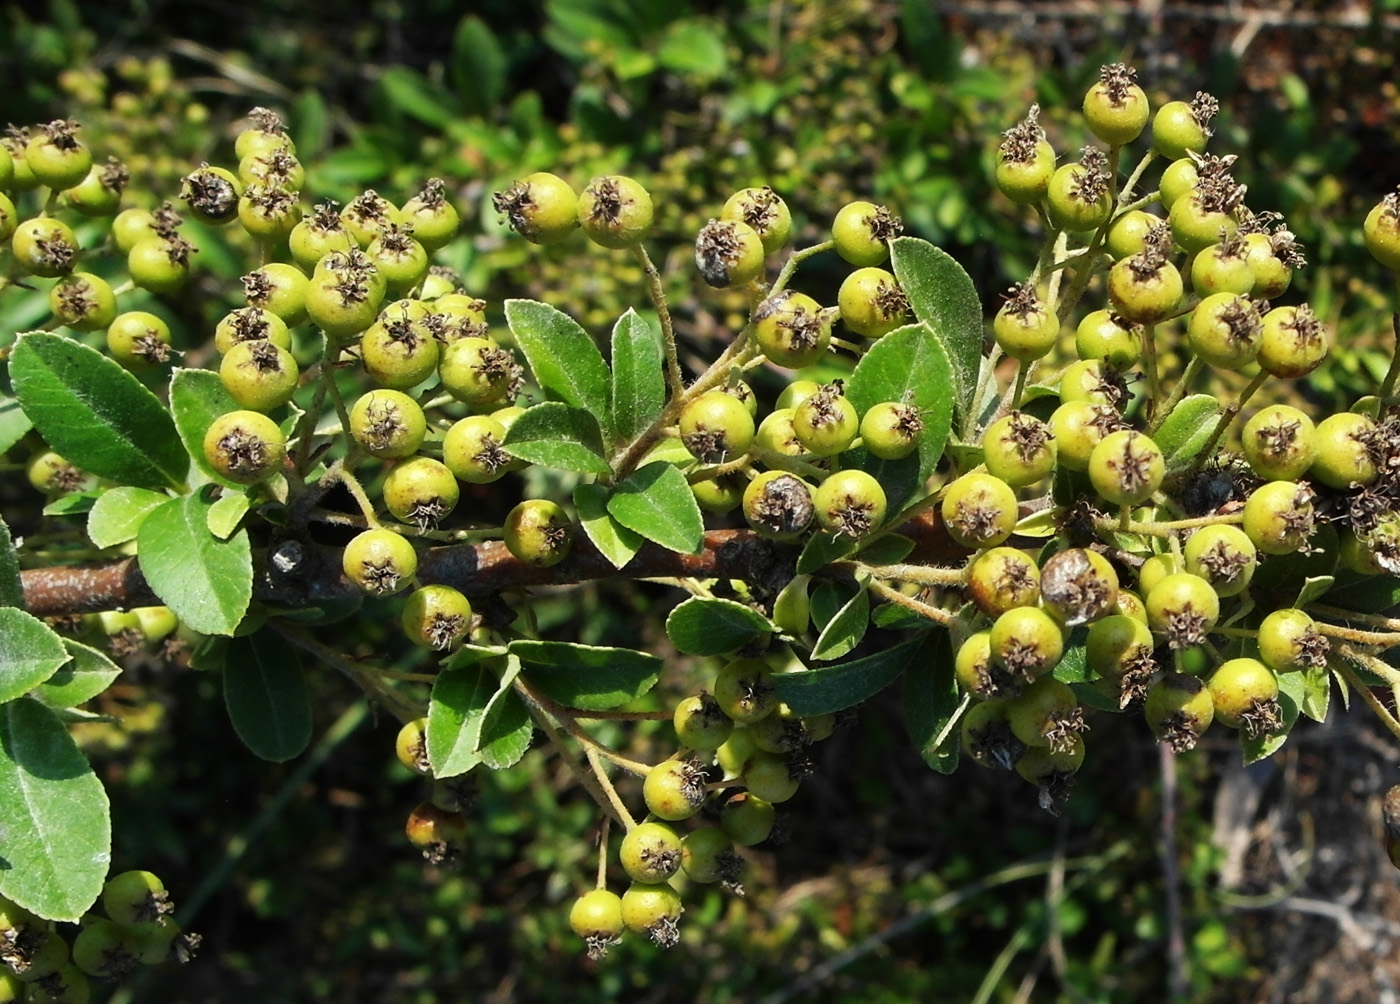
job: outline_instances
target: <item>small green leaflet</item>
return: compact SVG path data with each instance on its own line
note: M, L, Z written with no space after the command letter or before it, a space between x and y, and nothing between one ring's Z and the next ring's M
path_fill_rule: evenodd
M111 829L109 803L105 790L54 711L32 699L23 698L0 705L0 827L5 865L0 871L0 894L45 919L76 922L91 908L99 896L111 862Z
M1195 459L1212 436L1220 409L1220 402L1210 395L1190 395L1182 400L1166 418L1152 437L1161 449L1168 470L1179 470Z
M595 416L584 410L556 402L544 402L528 409L512 424L502 445L512 455L539 465L607 477L612 471L602 453L602 444Z
M624 526L667 549L681 553L696 554L703 547L704 527L702 514L686 479L677 468L668 463L657 461L644 466L617 485L607 503L608 512Z
M690 655L713 656L730 653L776 630L775 625L760 613L740 603L723 598L691 597L676 606L666 619L666 634L679 651Z
M50 678L70 659L60 637L43 622L17 607L2 607L0 611L0 703L15 700Z
M811 651L811 656L814 660L827 661L840 658L856 647L864 636L869 625L870 605L868 591L861 587L836 613L825 625Z
M957 261L927 241L911 237L898 237L891 244L892 270L909 299L914 316L927 327L944 350L951 364L958 410L967 415L975 392L982 357L983 327L982 306L970 277Z
M633 558L644 542L644 538L621 524L607 510L607 501L611 493L606 487L598 484L580 484L574 488L573 499L580 523L596 548L615 568L621 569Z
M812 574L834 561L848 557L857 549L859 542L853 538L819 531L810 536L798 558L796 569L798 574Z
M860 703L887 687L910 665L923 643L923 637L915 637L871 655L833 666L772 675L771 679L781 699L800 717L839 711Z
M246 612L252 596L253 571L250 545L246 529L223 541L209 531L212 487L166 502L148 514L137 535L139 567L151 588L181 621L197 631L208 634L232 635Z
M614 435L619 439L629 441L646 428L660 414L665 402L664 354L660 331L630 308L615 324L612 334L612 391Z
M219 475L204 458L203 439L215 419L240 407L224 388L218 373L206 370L176 369L171 378L170 399L175 426L186 450L200 472L208 479L240 492L246 488Z
M170 415L157 398L126 370L100 352L60 334L37 332L21 336L12 351L9 372L16 394L27 416L52 448L85 471L125 484L149 488L180 487L184 482L190 466Z
M227 540L237 529L244 515L249 511L250 505L248 495L241 493L226 493L211 505L208 511L208 526L211 533L220 540Z
M245 636L236 637L230 642L223 672L224 700L234 729L249 750L262 759L274 762L284 762L298 756L308 746L312 733L312 713L309 693L296 649L267 629Z
M17 399L0 393L0 453L6 452L17 443L31 430L32 424Z
M63 639L62 643L71 658L55 673L34 689L34 696L51 708L70 708L86 702L104 691L123 671L102 652L70 639Z
M24 607L24 595L17 554L9 528L2 517L0 517L0 607Z
M100 496L89 513L87 526L90 539L99 548L113 547L135 539L141 523L151 510L171 499L167 494L130 486L118 486Z
M1245 765L1249 765L1270 755L1283 746L1299 716L1300 708L1306 699L1305 684L1302 672L1287 672L1276 674L1279 686L1278 702L1281 722L1280 730L1254 739L1246 738L1242 732L1240 741Z
M505 314L509 328L523 351L539 386L548 394L567 404L591 414L602 428L610 428L610 376L599 350L587 332L571 317L546 303L521 299L510 299L505 302Z
M524 680L547 697L563 705L591 710L608 710L630 702L647 693L658 680L664 662L658 657L634 650L549 641L517 640L509 644L509 653L520 660Z
M479 662L464 668L442 670L434 681L429 707L426 750L435 778L456 777L476 766L482 758L476 753L482 718L488 704L500 686L499 677L487 666Z
M960 692L953 670L954 658L948 633L945 629L927 632L922 646L905 670L903 688L905 724L911 738L926 764L942 773L951 773L958 765L960 750L959 722L970 703L970 698Z

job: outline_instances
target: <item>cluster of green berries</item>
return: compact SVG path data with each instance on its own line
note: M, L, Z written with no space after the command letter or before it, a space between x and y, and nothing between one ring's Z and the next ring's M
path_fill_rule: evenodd
M127 871L107 879L100 898L104 916L93 914L84 917L74 935L0 896L0 1000L36 1004L87 1004L92 995L89 977L120 981L139 965L156 965L172 959L187 963L200 943L199 935L183 932L173 917L174 908L161 879L147 871Z
M676 943L683 900L671 881L679 877L701 884L718 883L738 893L744 860L735 848L750 847L770 839L775 832L775 806L792 798L811 769L808 746L832 734L835 716L797 717L778 698L771 681L773 667L763 658L734 658L716 673L711 689L682 699L672 713L679 748L675 756L649 768L641 790L649 816L626 831L619 849L620 864L631 885L620 895L600 886L575 900L569 916L572 929L587 942L590 956L598 959L626 930L667 947ZM701 822L687 831L677 824L691 819Z

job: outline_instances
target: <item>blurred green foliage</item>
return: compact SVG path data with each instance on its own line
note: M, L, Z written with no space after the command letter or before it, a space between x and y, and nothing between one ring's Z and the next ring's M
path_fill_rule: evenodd
M898 732L894 706L881 697L824 751L818 775L792 804L789 844L756 856L745 899L692 896L681 949L665 954L631 939L601 966L586 962L564 919L567 900L591 879L594 813L559 763L537 749L515 770L482 777L472 849L452 870L425 869L399 835L403 818L422 793L391 755L392 724L368 719L308 778L242 754L209 678L138 665L105 707L129 728L94 732L116 798L118 865L155 868L178 895L230 864L193 923L206 935L206 957L188 968L144 973L121 1000L432 1001L469 998L598 1001L626 998L744 1001L801 990L801 974L842 951L850 960L803 1000L1010 1000L1025 978L1049 965L1068 998L1110 1002L1160 999L1166 979L1163 883L1152 829L1158 817L1156 749L1142 730L1114 721L1090 739L1117 755L1090 759L1064 820L1050 819L1019 780L968 769L949 779L928 772ZM770 183L793 207L799 245L820 239L836 207L857 196L891 204L912 232L947 248L971 271L987 304L1033 264L1027 221L994 193L988 175L998 135L1038 100L1060 154L1075 153L1077 101L1101 64L1124 54L1107 32L1069 61L969 23L950 23L925 1L581 0L447 2L81 3L55 0L37 14L19 5L0 6L0 122L79 118L89 144L129 164L134 202L178 189L178 178L199 162L228 163L240 116L259 103L286 115L312 190L345 202L364 188L408 194L430 176L447 179L464 216L464 237L441 254L496 311L506 296L531 295L565 305L588 327L608 325L636 296L640 274L630 263L580 267L583 238L543 251L506 238L489 196L531 170L553 170L579 186L605 170L636 175L658 204L657 261L687 255L695 232L737 187ZM1284 212L1312 259L1290 296L1308 297L1349 346L1304 392L1336 400L1373 381L1389 308L1359 241L1359 216L1393 180L1376 168L1397 144L1393 52L1366 39L1347 53L1316 55L1297 71L1265 78L1228 53L1190 50L1196 61L1144 81L1155 98L1184 97L1207 85L1227 104L1221 127L1257 208ZM1213 754L1184 761L1179 847L1194 998L1230 1001L1257 975L1242 948L1242 927L1210 891L1215 867L1203 789ZM659 638L657 592L597 586L571 594L565 631L598 643ZM223 233L199 233L202 295L174 306L191 347L238 297L238 259ZM665 269L688 350L704 355L742 320L739 301L692 285L690 268ZM322 734L354 698L328 673L319 680ZM979 893L976 884L1057 855L1070 863L1054 883L1043 868ZM811 269L809 292L830 303L840 276ZM287 800L263 832L245 830L278 794ZM684 693L698 669L677 661L670 687ZM357 621L368 649L383 617Z

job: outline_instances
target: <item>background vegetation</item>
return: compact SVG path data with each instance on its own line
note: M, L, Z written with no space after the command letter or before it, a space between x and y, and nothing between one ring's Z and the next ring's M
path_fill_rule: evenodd
M509 772L482 776L470 853L449 869L426 868L402 838L402 820L423 792L391 754L395 723L377 720L337 676L317 676L320 744L298 762L274 768L247 755L229 727L215 681L177 664L136 657L102 709L124 722L82 734L114 791L116 866L159 871L206 942L196 964L143 973L115 1000L381 1001L607 999L744 1000L1153 1000L1170 984L1192 1001L1375 1000L1399 983L1400 888L1378 842L1377 795L1391 784L1398 751L1357 713L1297 733L1284 754L1245 771L1224 739L1171 763L1136 721L1105 722L1065 817L1046 816L1021 781L968 767L952 778L932 774L903 739L897 710L876 699L822 750L818 773L791 804L788 843L755 855L744 899L691 897L681 947L665 953L631 939L602 964L588 964L565 923L565 905L591 874L594 809L556 762L538 750ZM706 359L739 323L741 303L693 285L688 244L734 188L768 182L792 205L799 232L814 238L850 197L874 197L969 268L988 306L1032 264L1028 222L989 185L996 136L1036 101L1059 151L1076 152L1071 117L1101 62L1129 60L1155 101L1212 90L1223 102L1220 147L1237 151L1252 205L1285 213L1311 260L1289 296L1309 299L1346 349L1300 389L1318 402L1345 400L1383 372L1390 309L1360 239L1360 215L1397 181L1400 109L1394 64L1400 3L1304 2L1259 21L1227 4L1171 4L1146 26L1126 5L1070 7L849 0L586 1L449 3L180 2L0 6L0 123L79 118L88 142L127 161L138 193L173 193L191 165L229 162L240 116L257 103L285 113L313 190L347 200L366 186L405 194L433 175L448 180L468 234L441 254L497 312L507 295L547 298L596 328L639 299L639 273L572 242L544 251L507 238L488 199L516 176L546 168L579 183L604 170L632 173L650 188L659 210L655 257L678 262L668 273L686 350ZM664 655L665 591L592 585L561 594L544 629L588 643L653 641ZM200 234L200 293L162 306L197 345L239 294L237 257L213 231ZM21 499L13 463L0 481L0 502L16 534L43 532ZM367 605L359 645L406 652ZM0 342L40 307L22 300L0 313ZM667 686L690 691L702 669L676 658ZM835 285L813 270L809 292L831 303ZM757 387L770 400L785 378L774 370Z

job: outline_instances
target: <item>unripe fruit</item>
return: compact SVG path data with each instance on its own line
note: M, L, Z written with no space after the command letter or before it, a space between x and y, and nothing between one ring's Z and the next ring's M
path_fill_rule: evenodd
M986 427L982 441L984 460L988 473L1014 488L1033 484L1048 475L1054 467L1056 455L1056 443L1049 425L1029 415L1014 411Z
M856 270L846 277L839 288L837 300L841 318L852 331L867 338L877 338L906 323L910 308L907 296L899 286L893 274L879 267L865 267Z
M1333 488L1348 490L1374 483L1380 476L1378 462L1383 456L1382 434L1371 418L1352 412L1342 412L1328 416L1317 425L1314 437L1316 455L1309 469L1310 477Z
M1001 614L991 626L990 645L994 661L1014 677L1029 682L1049 672L1060 661L1064 648L1064 638L1061 626L1042 609L1035 607L1019 607Z
M778 540L789 540L797 537L810 525L816 515L811 486L795 476L780 470L770 470L762 473L750 481L744 492L742 506L745 519L754 530L763 536Z
M1281 727L1280 710L1278 704L1278 683L1273 671L1257 660L1250 658L1237 658L1225 662L1211 676L1208 684L1216 719L1229 727L1238 729L1249 738L1256 738L1276 731Z
M707 512L720 513L731 512L742 504L743 493L746 482L742 475L730 473L691 484L692 493L701 509Z
M546 172L537 172L517 181L508 189L493 196L493 207L505 216L510 226L518 233L533 243L544 245L557 243L568 237L579 225L578 198L572 187L556 175Z
M1008 719L1009 700L993 698L972 706L963 717L961 727L962 748L974 761L987 768L1010 770L1028 748L1012 733Z
M396 519L417 524L423 528L435 525L453 511L459 499L460 490L454 477L445 465L433 458L418 456L400 462L390 470L384 481L382 492L385 505Z
M713 687L713 694L721 710L736 723L746 724L758 721L777 710L779 701L776 690L771 683L772 670L763 660L755 658L743 658L729 662L718 672Z
M869 453L878 458L886 460L899 460L913 453L918 447L920 434L925 425L917 407L911 404L892 402L880 402L870 407L861 419L859 432L862 444Z
M1140 253L1116 262L1110 270L1108 281L1109 299L1114 310L1129 322L1146 325L1158 323L1175 314L1185 293L1181 275L1173 263L1150 247Z
M109 325L106 335L106 342L109 354L123 366L132 369L144 368L168 362L170 355L171 333L167 324L154 314L142 311L128 311L116 316Z
M829 346L834 311L824 309L811 296L786 289L763 301L753 312L753 336L765 356L776 365L794 368L801 368L812 364L824 356Z
M1179 572L1166 577L1152 587L1145 599L1150 626L1155 634L1163 636L1174 651L1201 643L1219 619L1219 597L1215 590L1205 579L1187 572Z
M1101 359L1085 359L1071 364L1062 371L1058 383L1061 403L1084 402L1103 405L1116 409L1127 401L1127 387L1120 370Z
M405 826L405 833L410 843L421 850L425 860L432 864L441 864L451 858L465 846L468 836L468 822L461 812L441 808L430 802L422 802L411 812Z
M390 308L364 332L360 347L361 361L367 373L380 386L403 390L416 386L433 374L439 364L439 344L423 324L406 316L407 310Z
M994 338L1005 354L1013 358L1026 362L1041 358L1053 348L1058 337L1060 326L1057 316L1046 307L1029 284L1019 284L1012 287L1010 294L994 318L992 326Z
M92 152L75 137L78 123L74 121L56 120L41 127L39 133L29 140L24 150L24 160L37 182L56 191L68 188L82 181L92 167Z
M673 723L680 746L702 752L708 752L718 749L730 736L734 728L734 723L723 711L714 697L706 692L684 698L678 702L673 714Z
M1198 296L1204 297L1221 293L1248 295L1254 288L1255 276L1246 253L1244 241L1238 234L1231 234L1224 240L1201 249L1192 259L1190 271L1193 289Z
M274 245L286 240L301 218L296 196L293 192L279 186L262 183L251 183L238 200L237 209L238 222L251 237L264 244Z
M1215 706L1205 682L1194 676L1169 673L1150 687L1144 702L1144 717L1158 740L1166 743L1178 754L1193 748L1214 720Z
M101 277L85 272L74 272L62 278L50 288L48 298L51 311L59 322L78 331L93 331L108 327L116 317L116 300L110 285Z
M1096 230L1109 220L1112 210L1112 196L1109 189L1106 159L1101 151L1091 147L1086 149L1083 162L1061 165L1051 178L1046 195L1046 208L1052 224L1061 230L1080 231Z
M400 534L384 529L370 529L360 533L347 544L342 555L342 567L347 578L370 595L384 596L399 592L410 584L417 571L417 555L412 543Z
M221 476L240 484L252 484L269 479L281 471L285 455L285 437L278 425L265 415L255 411L243 410L226 414L214 420L205 434L203 448L205 459Z
M1273 611L1260 624L1258 638L1260 658L1270 668L1277 672L1287 672L1305 669L1319 669L1326 666L1330 645L1307 612L1297 609L1287 608Z
M1100 80L1091 87L1083 100L1082 109L1088 126L1095 136L1111 146L1121 146L1138 138L1147 123L1150 108L1145 93L1134 81L1136 71L1120 63L1102 67Z
M771 804L750 792L741 792L730 797L721 809L721 827L734 843L743 846L753 846L763 842L771 834L775 818L775 812Z
M800 379L788 382L783 388L775 402L774 406L775 410L794 409L806 399L819 391L822 385L812 380Z
M188 242L179 237L156 237L139 240L127 255L127 269L133 284L153 293L170 293L182 288L189 276L189 256L197 250Z
M1041 574L1034 561L1023 552L1009 547L994 547L975 556L968 565L966 574L967 592L980 609L990 617L994 618L1011 609L1024 606L1034 606L1039 602Z
M1120 430L1103 438L1091 453L1088 468L1089 476L1097 494L1113 505L1133 505L1148 499L1160 486L1165 474L1165 463L1161 450L1150 438L1133 430Z
M723 882L727 884L736 884L742 870L743 860L734 853L732 840L719 826L706 826L693 830L682 839L682 869L690 880L703 883Z
M1202 95L1198 95L1197 100L1189 104L1183 101L1172 101L1161 106L1153 117L1152 126L1152 145L1155 152L1171 160L1176 160L1185 156L1188 151L1199 153L1203 151L1210 133L1208 127L1216 106L1214 100L1202 101Z
M720 219L741 221L751 227L760 236L765 254L772 254L787 244L791 231L791 213L783 199L767 186L743 189L731 195L722 208L720 214Z
M571 906L569 916L570 927L576 935L586 940L590 959L600 959L606 955L607 947L619 938L624 928L622 898L607 889L595 889L580 896Z
M1369 251L1382 266L1388 269L1400 271L1400 195L1390 193L1368 212L1363 224L1363 238Z
M1222 370L1237 370L1253 361L1258 354L1262 343L1263 328L1257 307L1249 298L1230 292L1221 292L1204 298L1192 312L1187 327L1188 340L1193 351L1210 365Z
M1161 223L1161 219L1142 210L1131 210L1119 215L1112 224L1105 241L1105 245L1115 261L1141 253L1147 246L1149 233Z
M602 176L592 180L579 196L577 203L577 219L585 234L592 240L603 247L617 249L630 247L645 239L650 232L653 220L653 206L651 197L645 188L633 179L622 176Z
M1154 674L1157 667L1152 657L1154 641L1146 623L1131 616L1119 613L1098 620L1090 626L1086 641L1086 663L1091 670L1100 676L1121 681L1120 688L1121 707L1140 697L1148 679Z
M1110 562L1096 551L1079 548L1071 548L1056 553L1044 563L1040 575L1040 595L1043 608L1053 617L1065 626L1076 626L1094 621L1112 612L1119 592L1118 576Z
M102 895L103 908L109 917L118 924L129 925L146 922L154 922L173 912L168 893L160 879L151 872L136 870L118 874L109 878L103 886Z
M304 308L309 319L330 338L343 341L363 332L373 324L379 311L382 296L373 282L357 274L323 271L316 274L307 284L304 297Z
M51 217L35 217L18 223L10 238L10 250L16 265L25 272L44 278L53 278L72 271L79 248L76 236L66 224Z
M1295 480L1306 474L1317 454L1317 446L1314 423L1307 415L1295 408L1285 405L1271 405L1259 411L1246 422L1241 435L1244 456L1255 473L1265 480Z
M836 251L847 262L858 267L876 266L884 262L889 256L888 242L903 231L902 221L885 207L865 201L855 201L845 205L837 212L831 228L832 238Z
M372 189L365 191L351 201L341 212L342 223L361 249L368 248L373 240L401 221L401 215L397 207Z
M681 441L696 459L706 464L717 464L738 459L748 452L755 435L754 421L747 408L739 399L721 390L707 392L688 402L682 410L679 419Z
M453 342L442 351L439 363L439 374L444 388L457 399L473 407L485 408L510 402L522 382L521 369L510 352L481 337L463 337Z
M1055 169L1055 153L1038 123L1039 107L1033 104L1026 118L1004 133L999 147L995 175L996 186L1006 197L1019 204L1028 205L1039 202L1045 194Z
M1121 415L1111 405L1079 401L1069 401L1060 405L1050 417L1049 425L1055 441L1057 463L1071 470L1087 470L1092 451L1106 435L1124 428L1125 424Z
M1011 535L1019 518L1015 492L1005 481L982 472L971 472L960 477L945 489L941 512L949 533L958 543L970 548L990 547L1001 543Z
M679 894L670 885L634 883L621 896L621 908L623 921L627 930L649 937L657 945L664 948L672 947L679 942L678 922L683 909Z
M1218 596L1227 597L1239 594L1247 588L1257 564L1255 545L1240 527L1230 525L1212 525L1197 529L1186 542L1184 554L1187 571L1204 579L1212 585Z
M396 737L396 756L405 767L421 775L431 776L431 764L427 751L427 738L428 718L420 718L404 723Z
M807 451L819 457L833 456L849 448L859 431L859 418L854 406L845 396L841 382L836 381L823 387L795 408L792 421L794 434Z
M1304 545L1312 534L1314 523L1311 491L1293 481L1281 480L1267 483L1254 491L1246 502L1242 527L1258 550L1266 554L1287 554L1296 551Z
M559 504L545 499L528 499L516 505L508 515L504 525L504 539L509 552L519 560L540 567L550 567L562 561L571 550L573 523Z
M762 275L764 264L764 251L761 239L753 229L743 222L712 219L701 230L695 243L695 260L697 269L708 285L717 288L726 288L746 285Z
M294 265L278 262L271 262L241 278L248 306L261 308L280 318L286 326L295 326L308 318L309 281L306 275ZM373 299L373 305L377 310L378 300ZM277 341L276 335L270 335L271 340ZM367 300L370 291L366 289Z
M676 759L656 764L648 773L643 783L643 797L649 812L660 819L668 821L683 820L695 815L703 805L706 793L704 771L697 762L689 759Z
M1009 700L1006 706L1007 721L1015 737L1030 747L1048 747L1054 751L1063 753L1071 751L1078 733L1084 730L1083 712L1073 691L1065 684L1048 674L1038 678L1024 688L1021 694Z
M345 253L358 246L356 240L345 227L337 210L337 203L326 202L317 205L313 211L294 226L288 235L288 248L296 264L307 271L313 270L322 259L333 252Z
M131 972L138 963L135 940L130 930L113 921L97 919L86 924L74 939L71 952L73 963L86 974L106 979L119 980Z
M878 529L884 521L887 502L884 489L872 475L857 469L847 469L828 475L817 488L813 500L819 525L833 535L859 539Z
M453 475L464 482L482 484L494 482L504 475L510 467L512 458L501 445L507 436L506 428L495 419L486 415L474 415L458 420L448 431L443 440L443 461Z
M466 597L455 588L444 585L429 585L412 592L404 606L401 621L405 633L415 644L441 651L452 649L464 639L471 625L472 609Z
M730 735L715 751L715 761L724 773L725 780L734 780L739 778L748 762L759 750L753 732L746 726L740 725L732 728Z
M279 151L295 154L295 145L286 131L280 116L265 107L256 107L247 114L249 125L240 132L235 139L234 151L239 160L252 156L268 156Z
M222 384L231 397L242 407L261 412L268 412L289 402L298 388L300 373L295 360L289 352L268 341L250 341L234 345L223 358L219 371Z
M1257 358L1261 368L1272 375L1290 379L1305 375L1317 367L1326 356L1328 347L1325 330L1307 305L1276 307L1263 316L1263 331Z
M19 223L18 215L13 203L3 190L0 190L0 244L8 242L12 236Z
M786 758L775 753L761 751L754 754L745 765L742 782L752 795L772 804L780 803L791 799L797 792L801 779L798 773L794 771Z
M643 822L628 831L622 841L620 851L620 862L632 881L654 884L664 882L679 870L681 859L681 843L679 834L669 825L659 822Z
M1101 359L1118 368L1126 368L1135 365L1141 357L1143 349L1141 328L1103 308L1087 314L1077 327L1075 340L1076 352L1080 359Z
M967 637L959 647L954 659L954 675L962 690L977 701L1000 697L1013 696L1021 690L1021 681L1016 680L993 660L992 656L989 631L979 631Z
M1275 239L1262 232L1254 232L1244 235L1245 257L1254 276L1254 283L1249 293L1256 300L1270 300L1282 295L1290 286L1293 267L1303 264L1296 252L1290 254L1275 246Z
M409 396L397 390L380 389L368 392L356 400L349 412L351 437L373 456L388 459L408 457L416 453L426 434L426 420L421 407Z
M434 177L425 183L423 189L403 206L400 214L404 225L418 243L430 253L444 246L456 237L461 220L456 209L446 197L444 181Z
M1075 732L1062 749L1057 750L1046 747L1029 747L1016 763L1014 768L1022 778L1039 788L1039 805L1053 815L1059 816L1073 787L1074 777L1082 765L1085 753L1085 746L1081 736Z
M26 474L31 485L39 492L58 494L92 491L98 487L98 479L77 467L52 450L44 450L31 457L26 466Z

